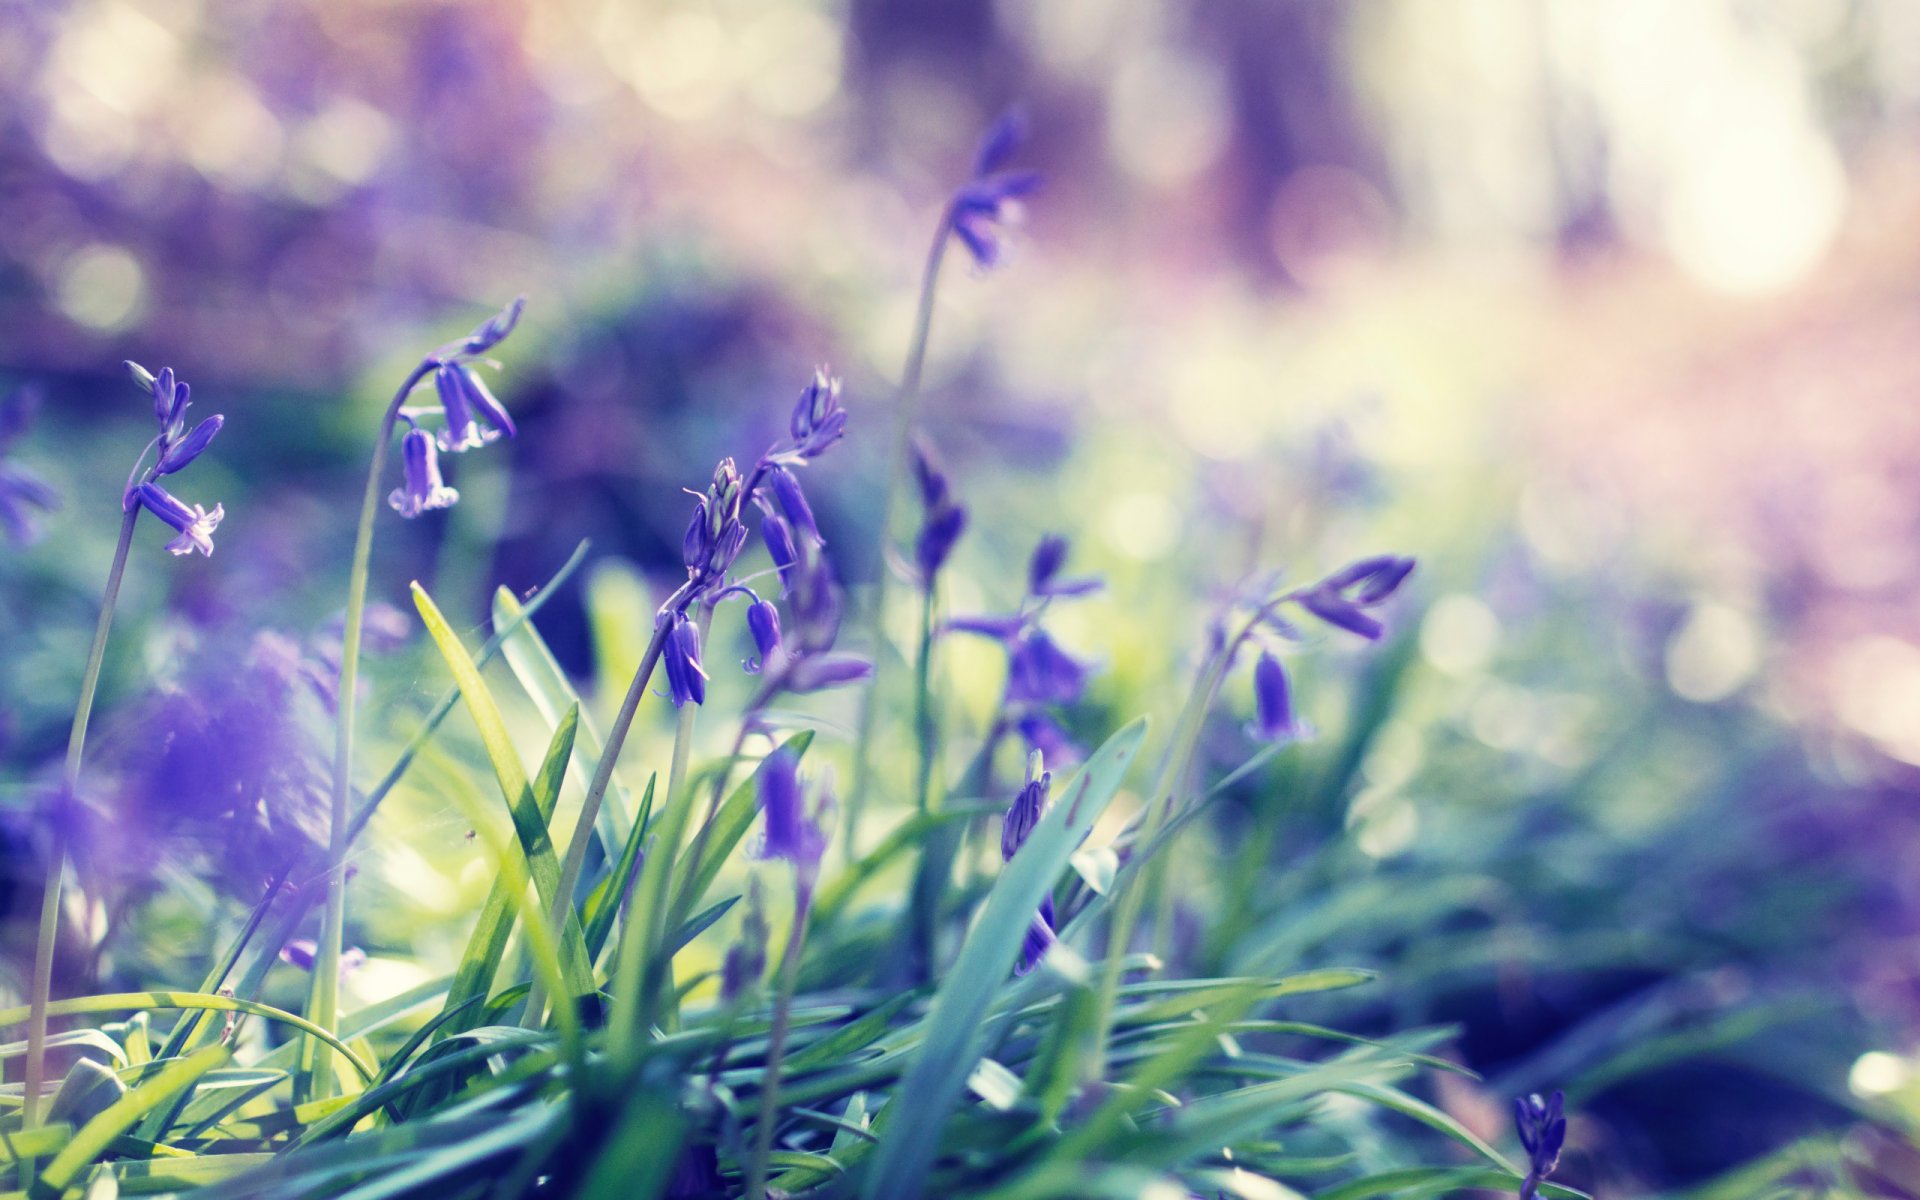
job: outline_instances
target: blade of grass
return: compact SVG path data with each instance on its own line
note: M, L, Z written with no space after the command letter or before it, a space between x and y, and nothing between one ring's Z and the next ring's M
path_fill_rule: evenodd
M125 1094L82 1127L43 1170L29 1193L38 1200L60 1196L79 1174L144 1115L196 1084L200 1077L228 1060L231 1053L223 1046L210 1046L167 1064L156 1076Z

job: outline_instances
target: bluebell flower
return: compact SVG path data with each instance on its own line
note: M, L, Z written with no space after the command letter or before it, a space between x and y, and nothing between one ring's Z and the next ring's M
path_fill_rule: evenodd
M203 420L189 431L185 415L191 406L189 385L176 377L172 368L164 368L155 376L136 363L130 361L125 364L137 385L145 387L152 396L158 433L154 445L159 457L151 476L158 477L178 472L201 455L224 425L224 416L216 414ZM131 481L124 506L129 512L134 504ZM140 472L136 463L135 476Z
M710 515L705 496L697 496L694 511L683 539L683 563L690 572L696 572L703 568L710 554L716 536L710 525Z
M1290 740L1304 735L1304 727L1297 719L1292 706L1289 684L1281 662L1270 652L1263 652L1256 664L1254 674L1256 717L1251 731L1259 740L1270 741Z
M870 660L855 654L824 652L805 654L793 660L784 679L785 689L796 694L808 694L865 680L872 675L873 666Z
M976 155L974 176L954 194L949 204L950 226L980 268L991 269L1004 261L1006 254L1006 231L1023 220L1022 200L1042 187L1042 177L1036 173L1004 170L1025 137L1024 121L1016 114L1008 114L995 123L983 138Z
M525 302L525 296L514 299L500 312L475 329L462 345L462 353L469 355L479 355L487 352L512 332L521 317Z
M0 403L0 525L5 526L8 536L18 546L28 545L38 537L38 520L32 509L51 510L59 505L59 495L48 485L29 472L6 464L3 460L13 444L23 435L38 409L40 401L38 389L22 386Z
M389 494L389 505L404 518L414 518L427 511L449 507L459 500L459 492L445 485L441 477L435 440L432 434L415 426L405 434L402 441L403 485Z
M187 506L156 483L144 482L136 490L138 501L157 517L176 530L180 535L167 544L167 549L176 555L185 555L197 550L204 555L211 556L213 549L212 534L224 517L224 507L218 504L210 511L199 505Z
M1020 715L1016 722L1016 727L1029 750L1042 754L1045 761L1058 766L1081 761L1084 752L1071 738L1065 728L1043 709L1029 709Z
M771 603L756 599L748 608L747 623L757 650L757 657L743 665L750 675L778 667L782 660L782 632L777 608Z
M930 511L940 508L946 503L950 490L948 477L930 445L923 438L915 437L912 442L910 460L915 480L920 492L923 507Z
M682 611L671 616L673 624L665 641L662 654L673 704L677 709L687 703L704 704L706 675L700 661L700 638L697 624Z
M1046 535L1038 544L1029 562L1028 581L1029 594L1035 597L1061 597L1085 595L1098 590L1104 585L1098 578L1059 579L1059 573L1065 563L1069 548L1067 540L1059 535Z
M820 367L795 404L790 420L790 432L793 442L792 453L803 459L810 459L818 456L844 435L847 416L840 404L841 381Z
M964 506L949 502L930 513L915 542L915 561L924 584L930 585L950 556L966 526L967 512Z
M799 557L790 527L785 520L777 516L769 514L764 517L762 523L762 534L770 556L780 576L783 595L791 595L795 573L799 565Z
M805 533L817 547L825 545L825 539L821 536L809 504L796 476L783 466L776 464L769 467L768 476L776 501L794 531Z
M1076 702L1083 692L1091 668L1060 648L1043 629L1029 628L1022 633L1010 644L1007 698L1013 703L1066 704Z
M827 841L820 822L807 812L805 791L797 774L798 756L790 747L780 746L769 755L762 769L759 798L765 824L760 856L766 859L783 859L793 866L803 905L809 897ZM823 794L820 807L823 813L832 803Z
M1301 606L1324 622L1370 640L1377 640L1384 634L1384 624L1367 610L1384 602L1395 593L1414 568L1414 559L1398 556L1378 556L1359 560L1294 597Z
M446 452L457 453L482 446L503 436L512 437L517 433L516 427L504 408L482 381L467 364L460 362L443 362L434 370L434 380L446 421L446 427L439 436L439 448Z
M1023 976L1032 971L1043 959L1046 953L1057 940L1055 935L1056 911L1052 895L1048 894L1043 899L1037 914L1024 934L1020 956L1015 968L1016 975Z
M755 879L750 887L747 909L741 924L740 936L729 948L723 960L721 984L721 1000L726 1005L737 1000L758 984L765 971L768 934L759 882Z
M1534 1200L1540 1186L1556 1169L1566 1134L1563 1092L1556 1090L1549 1099L1544 1099L1536 1093L1515 1100L1516 1127L1521 1142L1529 1157L1529 1170L1519 1193L1521 1200Z
M292 939L282 946L278 956L281 961L308 973L313 970L317 955L317 943L310 939ZM366 964L367 956L362 948L356 946L344 948L338 960L337 968L339 977L343 980Z
M1045 758L1037 751L1029 754L1026 782L1003 818L1001 845L1004 862L1010 862L1039 822L1044 812L1050 787L1051 774L1041 768Z

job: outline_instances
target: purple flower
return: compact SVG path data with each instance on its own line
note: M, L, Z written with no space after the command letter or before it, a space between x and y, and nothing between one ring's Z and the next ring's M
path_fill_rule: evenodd
M1057 918L1052 894L1048 894L1043 899L1037 914L1029 926L1023 938L1019 961L1015 968L1016 975L1023 976L1032 971L1042 960L1047 952L1056 941L1054 925Z
M950 556L966 526L967 514L964 506L947 502L930 513L915 543L915 558L923 583L929 586Z
M1376 556L1360 560L1333 574L1296 597L1299 604L1322 621L1370 640L1377 640L1384 634L1384 624L1366 610L1382 603L1395 593L1415 567L1414 559L1397 556Z
M871 676L873 667L870 661L860 656L848 653L808 653L794 660L783 682L787 690L796 694L808 694L864 680Z
M1081 761L1084 755L1059 722L1043 710L1031 709L1019 716L1017 727L1029 750L1041 753L1046 762L1061 765Z
M915 437L911 445L911 463L916 482L920 490L923 507L930 511L940 508L946 503L949 493L949 480L932 448L923 438Z
M1254 670L1254 687L1256 703L1256 719L1251 731L1261 740L1278 742L1303 736L1303 726L1297 721L1292 707L1288 680L1279 660L1272 653L1262 653Z
M1046 804L1051 775L1039 768L1044 756L1035 751L1030 755L1026 781L1004 817L1001 840L1003 861L1010 862L1042 817Z
M816 370L813 379L797 400L790 419L790 431L793 443L792 452L804 460L818 456L843 436L848 416L839 403L841 384L839 378L831 377L824 367Z
M767 859L784 859L792 865L803 897L809 896L827 840L818 822L807 814L805 791L797 775L798 755L787 746L781 746L769 755L763 766L759 791L759 798L765 824L760 857Z
M435 368L434 377L447 425L439 437L439 448L446 452L457 453L482 446L503 436L512 437L518 431L505 409L467 364L459 362L446 362Z
M706 677L700 661L700 637L696 624L683 612L672 615L673 623L664 644L663 657L673 704L677 709L687 703L704 704Z
M1013 614L1009 615L985 615L952 618L945 622L945 628L951 631L969 633L1010 644L1019 636L1028 623L1024 616Z
M186 414L191 405L189 384L177 379L171 368L163 368L156 377L138 364L128 360L126 365L136 384L147 389L153 398L155 418L160 431L154 443L159 459L152 473L154 477L175 473L187 466L203 452L223 426L225 417L216 415L203 420L189 432L186 423ZM130 485L125 505L129 511L133 502Z
M1537 1194L1539 1184L1547 1179L1555 1169L1564 1143L1566 1128L1563 1093L1556 1090L1548 1100L1536 1093L1515 1100L1516 1127L1520 1139L1529 1156L1529 1171L1520 1191L1521 1200L1532 1200Z
M59 498L52 488L30 473L0 461L0 523L17 546L25 546L37 539L38 519L29 509L51 510L59 505ZM40 403L39 390L30 386L18 389L0 403L0 460L4 458L13 443L23 435L38 409Z
M953 195L949 210L951 227L981 269L991 269L1004 261L1006 251L1005 230L1018 225L1024 217L1021 201L1039 189L1043 179L1035 172L1011 172L1004 169L1025 137L1025 121L1016 113L1008 113L993 125L983 138L976 155L974 176Z
M1065 562L1069 548L1068 540L1058 535L1047 535L1038 544L1029 563L1028 586L1030 595L1037 597L1056 597L1084 595L1099 590L1103 584L1099 579L1091 577L1063 580L1057 578Z
M404 484L392 492L388 498L390 506L403 517L411 519L427 511L449 507L459 500L459 492L443 483L438 462L438 453L433 435L417 427L409 429L402 439L402 452Z
M174 555L186 555L196 550L209 557L213 551L212 534L224 517L224 508L217 503L210 512L200 505L188 506L153 482L143 482L136 490L138 501L157 517L176 530L180 535L166 545Z
M730 1003L738 999L758 983L765 971L768 928L765 920L759 884L755 880L750 889L747 911L742 921L739 939L729 948L723 960L721 990L722 1003Z
M1010 645L1007 697L1010 701L1046 704L1066 704L1078 700L1084 690L1089 667L1059 648L1045 631L1034 628L1021 633Z
M796 476L783 466L775 464L770 468L768 474L774 495L786 519L795 531L804 532L816 547L825 545L808 502Z
M177 472L189 464L201 454L224 425L224 416L216 414L203 420L189 433L178 441L167 444L155 469L156 477Z
M310 939L293 939L286 943L279 952L279 960L310 973L314 968L317 954L317 943ZM365 951L358 947L345 947L338 961L338 974L342 980L366 964L367 958Z
M778 666L782 652L780 623L778 611L772 603L756 599L750 606L747 613L747 623L758 653L756 657L743 665L750 675Z
M490 318L476 329L465 341L461 349L463 354L474 355L484 354L511 333L517 324L524 308L525 300L523 296L514 298L501 312Z
M794 576L799 564L799 558L790 527L782 518L769 514L762 520L762 534L770 556L781 578L783 595L791 594Z

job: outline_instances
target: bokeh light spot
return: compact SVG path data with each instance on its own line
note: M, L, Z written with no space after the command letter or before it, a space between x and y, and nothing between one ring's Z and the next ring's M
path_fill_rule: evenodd
M75 252L61 264L54 298L61 311L76 323L105 333L130 327L144 311L146 297L145 273L136 257L123 248L107 245L92 245Z

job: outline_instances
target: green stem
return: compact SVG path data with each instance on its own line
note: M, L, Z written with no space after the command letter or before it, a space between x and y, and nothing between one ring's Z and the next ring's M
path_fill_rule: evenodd
M58 932L62 880L66 850L66 806L74 800L84 760L86 737L117 600L140 511L138 504L125 511L71 727L63 777L63 788L52 816L47 863L31 984L28 1046L22 1109L23 1128L32 1129L38 1121L40 1096L45 1080L45 1045L54 951Z
M912 431L928 344L939 275L952 227L952 208L944 208L924 267L915 323L898 397L894 443L876 529L873 590L869 602L869 639L875 671L863 697L856 739L853 778L845 810L845 836L849 859L853 858L856 831L870 786L870 758L878 711L876 701L886 660L883 650L885 631L884 617L889 576L885 553L898 494L906 476Z
M924 817L932 810L932 786L936 763L938 733L931 692L931 659L934 643L935 589L930 579L923 590L915 681L914 719L918 756L915 797L917 814ZM910 969L916 983L930 979L935 963L938 903L942 880L931 876L941 867L951 870L951 858L944 851L953 835L947 830L927 839L924 844L911 897L911 915L914 949L910 957Z
M396 392L383 417L364 488L350 571L336 698L336 737L331 791L326 905L314 966L308 1019L331 1034L336 1028L338 1002L338 968L344 932L346 850L350 831L349 810L359 660L372 545L384 470L401 407L408 395L440 362L431 355L414 368ZM311 1040L303 1057L300 1091L315 1096L331 1095L332 1061L330 1053ZM323 1059L328 1069L318 1069Z
M792 933L784 950L766 1058L762 1071L762 1083L754 1151L747 1171L747 1194L750 1200L765 1200L767 1176L778 1109L779 1073L789 1031L791 1005L795 992L811 897L809 888L802 886L797 891Z

